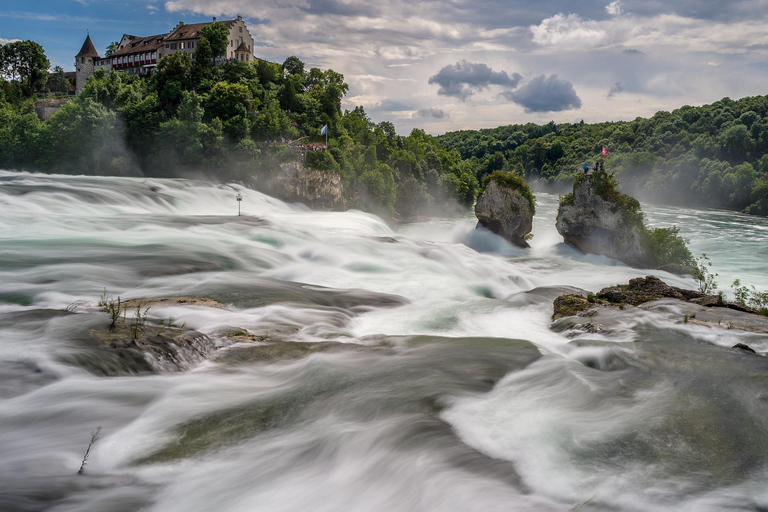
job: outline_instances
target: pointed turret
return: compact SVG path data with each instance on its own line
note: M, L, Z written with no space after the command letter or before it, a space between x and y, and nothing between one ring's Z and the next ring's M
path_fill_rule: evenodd
M89 34L88 34L79 53L76 56L76 58L84 57L99 58L100 57L92 42Z
M89 35L88 34L80 51L75 57L76 73L76 93L80 92L84 86L87 80L94 72L94 66L95 60L100 59L100 57L93 44Z

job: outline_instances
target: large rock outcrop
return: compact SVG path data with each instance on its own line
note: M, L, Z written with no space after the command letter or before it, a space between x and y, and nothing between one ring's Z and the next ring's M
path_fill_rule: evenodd
M521 247L529 247L525 237L532 231L532 221L535 210L535 203L530 190L522 179L509 173L493 173L487 182L475 206L475 214L479 221L477 226L482 226L512 243Z
M277 195L287 202L301 202L314 209L337 210L344 208L344 189L341 179L341 175L336 171L311 169L298 162L291 162L280 165L281 171L275 179L275 186Z
M621 261L632 266L647 267L650 260L650 256L647 243L647 234L643 222L639 204L634 198L616 191L614 180L603 171L589 175L580 175L576 177L572 194L567 195L561 200L556 222L556 228L566 242L575 246L583 252L604 255Z

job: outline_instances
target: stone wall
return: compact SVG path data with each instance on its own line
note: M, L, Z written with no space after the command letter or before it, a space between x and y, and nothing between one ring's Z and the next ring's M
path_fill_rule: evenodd
M42 100L35 102L34 106L36 115L42 120L46 120L59 110L59 109L70 100L66 98L64 99Z

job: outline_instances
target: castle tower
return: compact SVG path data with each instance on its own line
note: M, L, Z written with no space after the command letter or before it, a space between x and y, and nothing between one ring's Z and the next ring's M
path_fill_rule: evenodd
M76 75L76 95L80 92L84 86L87 80L94 72L94 59L99 59L100 57L88 35L86 38L80 51L75 57Z

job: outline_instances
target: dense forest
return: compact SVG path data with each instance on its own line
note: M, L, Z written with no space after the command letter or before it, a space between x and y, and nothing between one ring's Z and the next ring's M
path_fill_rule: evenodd
M668 204L726 207L763 215L768 214L768 96L756 96L735 101L727 98L703 107L685 106L672 112L659 112L649 119L640 118L627 122L556 124L552 122L546 125L524 124L472 131L451 132L439 137L440 144L447 149L460 151L461 157L478 168L478 178L497 169L518 172L538 187L558 191L568 191L574 173L578 173L585 162L592 166L604 145L610 151L604 167L618 178L623 190L644 200Z
M339 170L352 206L387 215L414 216L448 204L471 207L478 189L474 169L455 152L441 148L434 137L415 129L408 137L398 136L392 123L373 123L361 107L342 112L341 102L348 89L343 76L332 70L308 69L297 57L290 57L281 65L265 61L217 63L204 36L193 55L181 51L161 58L154 73L147 77L98 70L87 82L83 90L46 121L39 120L33 109L34 101L53 88L46 82L48 62L40 46L30 41L1 46L0 50L0 123L0 168L91 175L199 176L256 183L254 173L271 170L276 173L280 163L300 158L299 151L284 142L303 138L302 142L323 141L321 127L328 125L328 151L306 152L306 164L314 168ZM23 69L10 64L21 61L28 63ZM34 53L34 61L21 52ZM57 72L50 81L59 82Z

